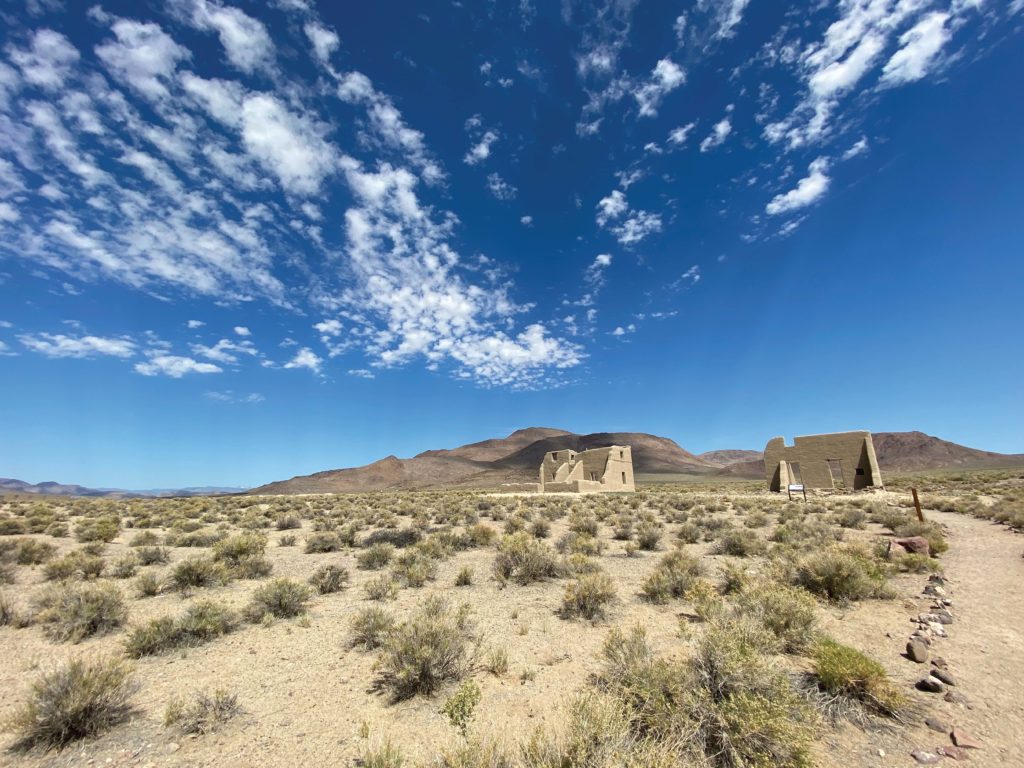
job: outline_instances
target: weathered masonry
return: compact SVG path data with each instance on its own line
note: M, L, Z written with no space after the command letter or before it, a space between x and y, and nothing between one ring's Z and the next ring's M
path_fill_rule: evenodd
M879 487L883 485L870 431L852 431L848 432L796 437L793 446L786 446L783 437L772 438L766 445L764 456L767 483L771 491L784 491L790 485L802 485L806 488L858 490L869 487Z
M541 465L539 491L544 492L579 492L583 493L635 491L635 486L631 450L630 446L613 446L615 445L578 452L566 449L546 453Z

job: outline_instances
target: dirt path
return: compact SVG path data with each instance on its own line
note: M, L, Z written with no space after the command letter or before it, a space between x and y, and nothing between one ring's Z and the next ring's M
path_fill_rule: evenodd
M983 743L984 747L975 757L976 763L992 766L1024 766L1024 557L1024 538L988 521L957 514L927 512L928 518L948 527L951 549L942 558L944 569L952 594L955 623L949 627L949 638L937 644L935 652L945 657L957 682L956 691L966 696L972 708L939 702L948 721L962 726Z

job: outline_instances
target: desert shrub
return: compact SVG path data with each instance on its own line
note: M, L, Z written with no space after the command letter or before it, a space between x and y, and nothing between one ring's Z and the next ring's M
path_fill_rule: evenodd
M130 578L135 575L138 567L138 562L133 552L123 556L114 562L110 574L113 578L122 579Z
M285 578L279 578L257 588L245 610L245 615L248 620L255 623L263 620L268 615L278 618L291 618L306 612L306 605L310 598L310 589L301 583Z
M447 716L452 725L458 729L464 739L468 739L469 726L474 716L476 707L479 703L481 696L479 686L471 680L464 680L456 691L447 699L440 711Z
M296 543L296 536L288 534L286 535L282 535L278 540L278 546L283 547L293 547Z
M649 522L643 522L636 528L636 544L641 550L652 551L658 549L660 542L662 538L664 529L662 525Z
M473 582L473 569L468 566L463 566L457 574L455 581L455 586L470 586Z
M422 539L423 535L421 531L415 528L401 528L399 529L380 529L373 532L366 537L362 543L362 547L369 547L379 543L385 543L397 548L405 548L413 545L417 543Z
M551 526L549 521L543 517L538 517L530 524L529 529L530 533L536 538L541 539L548 538L550 535Z
M75 659L41 675L32 685L29 700L16 709L9 723L18 735L17 747L24 749L38 746L48 748L61 747L78 739L95 736L126 720L131 711L130 700L135 690L131 668L125 661L114 659Z
M45 528L44 533L55 538L66 538L69 534L69 525L65 522L53 522Z
M103 573L106 563L102 557L88 555L79 551L72 551L59 558L51 560L44 565L44 575L46 579L52 581L79 578L83 579L96 578Z
M336 552L342 549L343 545L337 533L326 531L315 532L306 537L304 550L306 554L319 553Z
M176 698L169 703L164 713L164 724L168 727L176 727L184 734L204 734L212 732L233 718L241 711L238 701L237 694L231 693L223 689L217 689L213 693L197 692L189 703Z
M941 567L937 561L929 556L921 554L909 553L888 553L880 552L879 554L883 556L888 556L889 561L894 569L901 572L914 573L933 573L941 570Z
M395 599L398 592L398 584L391 574L379 574L381 575L367 581L364 585L364 589L369 599L382 601Z
M807 649L813 640L817 619L817 609L814 599L805 590L787 585L763 581L747 587L738 593L737 602L741 611L757 621L779 639L782 650L788 653L797 653Z
M0 592L0 626L9 626L19 628L27 626L31 623L31 615L20 612L14 601L6 594Z
M140 565L145 566L157 564L166 564L169 560L169 554L166 548L158 546L141 546L136 550L135 554Z
M189 548L203 548L212 546L225 537L224 533L219 531L199 530L196 530L183 533L169 533L165 538L165 543L170 546Z
M228 537L216 543L213 548L213 558L216 562L223 563L233 577L245 579L261 578L269 574L272 569L271 563L265 559L264 555L268 537L259 533L249 532Z
M424 603L421 609L386 636L382 646L378 666L381 684L389 689L394 700L403 700L419 694L430 694L447 681L462 679L471 668L474 660L476 642L467 607L452 609L446 600L431 596Z
M564 566L550 546L523 533L503 537L498 545L498 552L493 568L496 577L503 582L511 579L523 585L538 581L561 576L566 572Z
M920 536L928 540L931 555L935 556L948 550L948 546L940 526L933 522L921 522L915 521L906 522L895 529L894 534L899 537L905 537Z
M76 528L75 534L78 541L83 543L94 542L98 541L108 543L118 536L120 528L120 519L111 515L94 519L83 520Z
M795 574L795 583L812 593L833 601L841 602L861 600L879 596L884 589L884 576L873 562L866 555L851 549L832 547L807 555L798 563Z
M123 625L127 612L120 590L112 584L99 584L67 582L47 587L36 600L37 619L48 636L56 640L76 643L90 636L104 634Z
M488 525L481 523L477 523L466 528L466 536L469 542L475 547L482 547L489 546L497 535L495 529Z
M735 563L726 563L722 570L722 579L721 590L723 594L730 595L740 592L749 582L750 578L743 566Z
M597 572L583 575L566 585L561 607L561 615L568 618L580 616L589 620L595 620L604 618L607 606L614 601L616 594L613 580L607 573Z
M200 600L190 605L180 617L166 616L151 620L145 624L132 628L126 641L126 654L136 658L164 653L177 648L201 645L234 630L238 623L237 615L225 605L211 600Z
M0 519L0 536L4 536L21 535L27 533L27 527L24 520L11 517Z
M589 534L582 534L575 531L569 531L560 538L556 545L559 552L567 554L580 554L588 556L598 556L605 550L605 543L601 540Z
M723 615L727 607L725 601L710 581L704 578L699 578L694 580L684 595L685 600L693 604L694 612L699 619L706 622Z
M908 700L890 679L881 665L856 649L838 643L828 638L821 638L815 646L812 654L813 670L810 680L825 697L819 698L830 715L849 714L848 704L855 703L878 715L898 718L906 706Z
M407 587L418 588L424 586L426 582L435 578L437 567L436 562L418 549L413 548L404 552L397 558L392 570L393 576Z
M692 544L700 541L702 531L700 526L692 522L687 522L679 527L677 534L678 539L683 542Z
M330 564L318 567L308 579L309 584L320 594L330 594L340 591L346 587L350 577L348 570L341 566Z
M836 517L836 521L841 527L851 529L863 529L866 523L867 515L862 509L855 507L845 507L837 512Z
M870 519L892 531L907 523L910 519L907 511L894 507L890 507L881 502L874 502L870 507Z
M704 572L699 559L678 548L664 555L654 570L642 585L641 592L644 598L650 602L658 604L666 603L670 598L681 598L689 588L694 580Z
M296 515L286 514L277 518L275 525L276 529L280 531L286 530L297 529L301 528L301 521Z
M406 764L403 752L389 741L379 746L368 748L361 757L359 763L364 768L401 768Z
M168 584L177 591L186 592L192 589L227 584L231 579L231 575L226 566L221 562L216 561L209 557L200 556L186 559L179 562L172 568Z
M159 594L162 586L162 581L158 575L152 572L144 572L136 579L135 584L136 594L140 597L151 597Z
M57 548L48 543L26 538L22 539L17 542L16 561L19 565L38 565L43 563L52 558Z
M392 544L381 542L372 545L362 550L357 556L357 564L359 568L366 570L378 570L387 566L391 561L394 554L394 547Z
M769 520L768 516L762 511L758 510L747 514L744 519L744 526L748 528L757 528L764 527L768 524Z
M394 629L396 622L391 613L381 608L375 607L369 607L360 610L353 616L350 623L351 635L351 644L368 650L372 650L380 647L386 638Z
M569 530L577 534L596 537L599 529L599 522L593 515L575 511L569 516Z
M746 557L763 553L767 548L766 542L754 532L749 530L734 529L726 532L718 541L716 551L720 554L742 557Z
M492 674L499 677L504 676L509 671L509 658L507 649L503 646L495 646L488 649L483 665L486 670Z
M142 547L155 546L160 543L160 538L156 533L150 530L144 530L135 534L129 542L129 546L134 547Z

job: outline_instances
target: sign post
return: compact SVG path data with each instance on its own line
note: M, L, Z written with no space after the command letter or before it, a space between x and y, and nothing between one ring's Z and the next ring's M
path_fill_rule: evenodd
M911 488L912 495L917 517L920 522L925 522L920 501L919 499L918 492L916 488Z

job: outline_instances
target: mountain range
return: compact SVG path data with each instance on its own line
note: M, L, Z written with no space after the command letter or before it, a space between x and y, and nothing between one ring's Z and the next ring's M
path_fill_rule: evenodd
M669 479L675 475L761 478L765 475L762 451L726 448L694 455L669 438L634 432L605 432L582 435L555 428L535 427L518 430L503 438L494 438L449 449L428 450L406 460L391 455L365 466L330 470L270 483L256 488L198 487L136 491L88 488L78 485L49 482L31 484L18 480L0 478L0 494L25 494L121 498L211 495L230 493L275 494L363 492L385 490L496 487L504 483L534 481L543 456L549 451L567 449L578 451L614 444L631 446L637 479ZM1024 466L1024 454L1002 454L970 448L917 432L873 432L876 455L883 471L916 471L934 469L976 469Z

